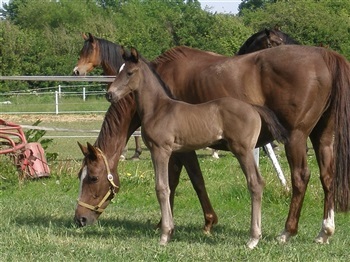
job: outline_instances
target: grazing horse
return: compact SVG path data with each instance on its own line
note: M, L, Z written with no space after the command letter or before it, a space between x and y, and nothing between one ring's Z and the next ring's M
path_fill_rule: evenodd
M284 141L286 137L287 132L272 112L266 108L253 106L231 97L226 97L195 105L176 100L170 97L170 92L160 78L144 59L140 59L136 49L132 48L130 57L124 56L125 64L114 81L109 87L108 91L111 95L111 102L116 102L132 92L134 93L137 111L141 121L141 131L144 142L150 151L155 173L156 193L161 209L162 222L160 244L164 245L168 243L174 228L172 213L169 200L170 194L168 176L168 164L172 152L190 151L217 144L224 143L237 158L245 175L251 196L251 216L250 239L247 245L253 249L258 243L261 236L261 203L264 182L255 163L253 151L257 143L263 120L265 122L274 139Z
M81 186L79 199L89 203L101 204L102 196L97 201L95 195L89 194L95 190L85 190L85 188L91 188L91 182L97 178L101 181L108 182L103 178L108 169L115 178L115 184L119 187L119 179L116 169L123 147L131 135L140 125L140 120L136 113L136 108L134 100L131 96L118 101L115 105L113 103L107 111L99 134L94 146L88 145L87 147L80 145L84 158L82 167L79 173L79 177L81 182ZM171 206L173 207L175 191L178 184L181 171L184 166L202 206L205 221L204 232L210 232L212 226L218 222L218 217L213 209L206 191L204 180L201 172L196 153L193 151L191 152L174 153L170 159L169 166L169 182L171 191L170 200ZM74 75L84 75L94 69L96 66L101 65L106 74L114 74L111 72L117 72L124 61L121 55L121 47L118 45L103 39L97 38L90 34L85 39L84 45L80 53L80 58L74 70ZM284 44L284 40L290 42L289 38L284 32L265 29L251 36L244 44L244 52L250 52L259 48L264 48L270 43L272 47ZM84 207L78 205L75 212L75 219L80 226L83 226L94 223L102 212L97 212L93 209ZM114 189L109 182L101 185L106 191ZM107 206L113 194L103 202L103 209ZM205 52L206 55L224 57L213 53ZM185 96L181 99L187 100ZM104 160L107 159L108 166ZM182 94L186 95L186 91ZM109 141L116 141L112 143Z
M101 66L103 70L103 75L113 76L117 75L120 67L124 62L121 55L121 46L104 39L95 38L94 36L89 33L87 37L84 33L83 35L84 41L85 39L84 45L80 52L80 57L77 64L73 70L73 74L77 76L83 76L92 71L96 67ZM142 153L140 137L135 136L135 152L131 159L137 160ZM123 154L126 155L126 152Z

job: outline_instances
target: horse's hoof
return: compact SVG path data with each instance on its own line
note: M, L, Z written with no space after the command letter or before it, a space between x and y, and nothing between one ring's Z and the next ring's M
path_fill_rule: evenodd
M290 233L289 233L285 231L284 231L277 237L277 241L282 244L287 243L289 240L291 236Z
M317 237L315 239L315 243L322 244L329 244L329 237L331 237L324 232L322 230Z
M219 156L217 152L214 152L212 155L213 158L215 159L219 159Z
M251 238L246 245L248 247L246 248L253 249L258 245L260 238Z
M124 155L121 155L119 160L122 161L124 161L126 159Z

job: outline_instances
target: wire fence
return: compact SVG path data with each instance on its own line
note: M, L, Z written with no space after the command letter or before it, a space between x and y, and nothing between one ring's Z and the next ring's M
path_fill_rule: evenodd
M71 114L92 113L105 113L109 105L105 98L105 84L95 84L93 85L60 85L52 87L37 89L33 89L29 91L12 92L0 93L0 110L1 114L61 114L67 113Z

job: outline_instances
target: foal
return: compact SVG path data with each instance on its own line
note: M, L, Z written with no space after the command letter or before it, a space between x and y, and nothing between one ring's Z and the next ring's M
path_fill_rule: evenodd
M137 110L141 120L142 136L145 144L150 151L155 172L156 192L161 211L161 233L160 244L164 245L168 243L174 228L173 219L169 199L168 164L171 153L195 150L214 145L224 143L237 158L245 175L251 196L251 213L250 239L246 246L253 249L258 243L261 236L261 205L264 182L255 163L253 153L262 125L261 116L267 125L272 135L276 140L284 141L285 131L276 118L268 109L251 105L233 98L227 97L201 104L194 105L172 99L170 93L165 85L144 59L140 58L136 49L132 48L130 57L124 54L125 64L119 74L109 88L107 97L114 103L131 92L135 94Z

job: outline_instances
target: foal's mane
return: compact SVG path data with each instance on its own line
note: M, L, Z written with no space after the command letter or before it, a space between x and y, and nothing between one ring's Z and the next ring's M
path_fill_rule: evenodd
M154 76L155 76L162 87L163 89L169 97L175 100L177 100L176 98L171 91L169 87L161 78L157 72L155 66L156 62L154 61L151 62L144 58L145 57L140 57L139 59L144 62L149 69L150 69ZM173 50L173 49L181 49L179 48L173 48L167 52L166 53L170 52L169 53L169 56L164 56L164 60L165 59L173 59L172 55L176 55L176 52L172 52ZM159 58L158 56L157 60ZM182 51L181 52L183 55ZM163 55L161 55L162 56L163 58Z

